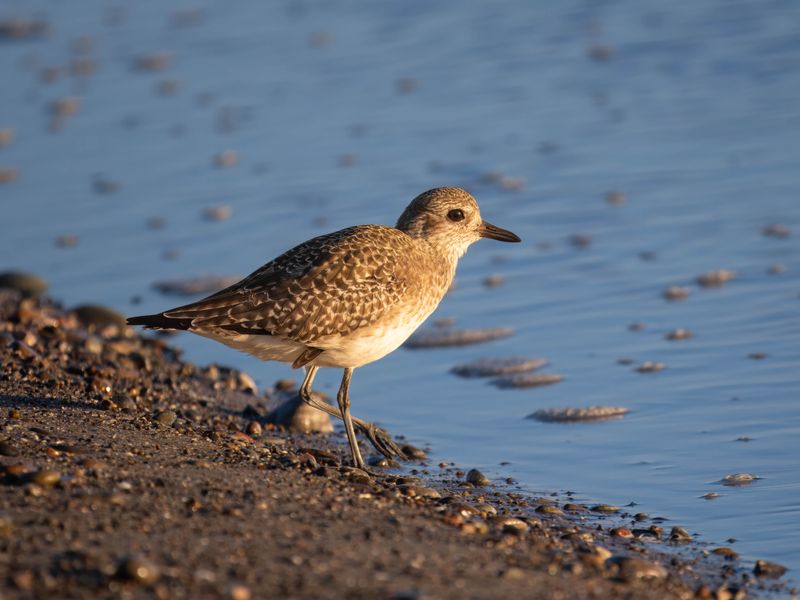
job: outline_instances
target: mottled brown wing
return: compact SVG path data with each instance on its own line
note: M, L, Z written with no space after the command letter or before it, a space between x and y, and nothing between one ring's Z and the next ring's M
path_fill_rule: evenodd
M292 249L262 267L238 283L200 301L165 312L164 316L173 319L191 319L191 329L223 329L241 333L264 334L287 338L310 345L321 337L334 334L344 335L375 322L395 308L407 291L407 271L410 260L405 234L395 229L381 226L359 226L315 238Z

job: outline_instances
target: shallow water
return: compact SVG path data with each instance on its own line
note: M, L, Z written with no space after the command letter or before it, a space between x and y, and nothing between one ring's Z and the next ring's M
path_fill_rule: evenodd
M212 273L243 275L300 240L359 222L392 223L413 195L436 185L464 185L478 197L486 219L516 231L526 243L512 246L485 241L472 248L459 268L458 285L436 312L464 327L514 326L515 336L481 346L398 352L357 372L353 383L354 412L432 449L432 460L449 459L499 478L511 476L527 490L573 490L579 498L626 504L685 526L713 545L735 537L734 547L747 558L767 558L800 569L800 410L800 102L800 5L786 1L751 3L713 0L669 6L651 2L473 3L455 12L449 3L406 2L400 7L370 3L203 3L198 23L174 28L163 3L152 0L110 12L98 1L79 10L49 2L9 3L1 16L47 15L53 31L41 40L0 41L0 127L14 127L17 140L0 151L0 166L19 168L18 181L0 185L3 213L0 267L34 271L50 280L52 294L68 303L101 302L135 315L182 303L152 291L153 281ZM505 390L447 373L452 366L482 356L545 356L564 382L538 389ZM191 360L238 365L264 385L291 374L284 365L266 364L186 334L177 339ZM632 412L620 421L564 425L523 418L541 407L622 405ZM84 80L66 74L51 84L39 79L43 67L69 65L72 41L84 34L93 37L97 72ZM67 94L81 98L81 110L57 133L48 133L48 103ZM135 56L156 51L172 52L173 64L161 73L138 73L130 67ZM721 268L734 269L739 277L719 289L701 289L692 282L698 274ZM722 487L720 478L741 471L764 477L745 488ZM491 172L524 179L522 190L506 190L484 177ZM213 167L213 156L229 147L239 153L240 163L228 169ZM122 185L114 194L95 194L91 178L98 173ZM666 302L661 293L669 285L689 285L692 294L682 302ZM204 209L229 204L234 214L224 223L203 220ZM795 232L785 240L765 236L761 229L780 222ZM646 359L667 364L660 373L638 374L632 368ZM680 326L696 333L689 341L666 341L663 335ZM179 94L164 97L156 88L162 80L180 80ZM75 248L57 248L53 240L66 233L80 236ZM604 200L610 190L624 191L627 203L614 207ZM334 391L339 374L330 371L319 378L323 388ZM480 281L495 272L506 284L488 290ZM568 241L575 234L592 236L586 249ZM151 216L166 220L160 231L145 227ZM766 272L776 262L787 267L780 275ZM714 501L699 498L708 491L722 494ZM642 331L628 331L631 322L644 322Z

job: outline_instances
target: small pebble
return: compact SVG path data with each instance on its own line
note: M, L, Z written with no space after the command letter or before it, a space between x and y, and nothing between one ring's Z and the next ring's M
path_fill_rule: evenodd
M153 584L159 579L160 575L158 567L150 561L142 557L133 556L124 559L120 564L117 571L117 577L145 585Z
M493 274L486 277L482 280L482 284L486 287L490 288L501 287L505 283L505 279L502 275L498 274Z
M342 153L337 158L337 164L341 167L350 167L356 164L357 160L356 155L349 153Z
M707 272L697 277L696 282L703 287L718 287L736 278L736 274L733 270L721 269L720 270Z
M158 83L157 88L158 93L163 96L173 96L179 93L182 86L181 81L172 79L163 80Z
M57 247L62 248L70 248L74 247L78 244L79 240L79 236L72 234L65 234L56 238L55 243Z
M235 151L231 150L225 150L216 155L213 160L214 165L220 168L229 168L235 166L239 161L239 156Z
M785 265L781 263L774 263L767 268L767 273L771 275L778 275L784 273L787 269Z
M527 374L523 373L521 374L511 375L498 378L492 381L494 385L502 389L519 389L537 387L558 383L562 381L562 376L557 374Z
M103 349L103 344L101 340L96 336L90 336L84 341L84 346L87 351L92 354L100 354Z
M439 328L422 331L413 335L404 343L405 347L413 349L462 346L486 342L513 336L513 329L505 327L477 329L466 329L460 330Z
M739 555L736 551L729 547L720 547L713 550L712 553L716 555L721 556L728 560L734 560L738 559Z
M158 230L163 229L166 225L166 220L162 217L155 216L157 217L151 217L147 219L146 224L146 228L153 230Z
M490 480L481 472L477 469L472 469L467 473L466 480L474 485L479 487L486 486L490 484Z
M230 206L222 205L221 206L211 207L207 208L204 212L204 218L209 221L223 221L228 220L231 218L233 210Z
M0 128L0 147L9 145L13 142L14 138L14 130L10 128Z
M555 408L539 410L525 417L545 422L559 422L563 423L589 421L599 421L611 419L620 418L629 412L627 408L621 407L592 406L583 408Z
M405 444L401 446L401 450L403 454L406 458L418 460L423 460L427 459L427 455L425 451L410 444Z
M402 77L404 78L397 79L395 83L395 90L400 94L407 94L416 91L420 85L418 80L410 77Z
M39 470L31 476L31 481L36 484L43 487L49 487L54 485L60 481L61 477L57 471L51 470Z
M592 243L592 236L585 234L577 234L570 237L569 240L570 244L578 248L588 248Z
M691 541L692 537L687 530L681 527L676 526L671 529L669 537L670 541L680 542Z
M95 193L102 195L115 193L122 187L120 182L109 179L102 175L96 175L92 182L92 186Z
M606 513L616 513L621 510L618 506L603 504L597 504L599 505L592 506L591 509L593 512Z
M563 514L562 510L555 506L548 504L542 504L535 509L535 512L542 514L555 515L559 515Z
M164 426L169 427L173 425L177 418L177 416L175 412L171 410L165 410L158 413L155 418L155 421Z
M0 441L0 455L8 457L14 457L19 455L19 451L17 445L6 441Z
M614 48L610 46L602 44L593 44L587 52L588 56L593 60L600 62L605 62L614 58L615 52Z
M334 37L332 33L324 31L317 31L310 34L309 45L314 48L322 48L328 46L333 43Z
M612 556L605 563L610 572L618 579L629 582L641 579L664 579L667 575L667 571L661 566L656 563L633 557L625 556Z
M101 329L110 326L117 327L121 329L126 326L126 317L119 312L111 308L99 305L85 304L74 308L72 311L80 322L89 329Z
M509 357L511 358L483 358L475 360L469 363L458 365L452 368L451 372L459 376L468 378L487 377L530 371L540 368L546 364L546 360L539 358Z
M15 17L5 19L0 22L0 39L14 40L15 39L30 39L39 37L45 34L50 30L50 23L42 18L27 18Z
M24 297L32 297L39 296L47 290L48 284L44 279L40 278L35 275L18 271L8 271L0 273L0 288L8 288L20 291Z
M518 533L523 533L530 528L528 524L521 519L514 517L501 516L497 517L491 518L491 523L507 533L517 532Z
M787 568L780 564L763 560L757 560L754 569L754 574L759 577L774 578L780 578L786 573Z
M618 527L610 529L609 532L612 537L625 538L634 538L633 534L629 528L625 527Z
M690 338L694 336L694 333L690 330L682 328L677 328L665 335L666 339L672 341L685 340Z
M250 600L252 596L250 589L244 585L240 584L235 584L230 587L228 597L232 600Z
M80 109L80 102L77 98L71 97L64 97L53 101L50 105L50 112L56 117L70 117L76 115Z
M683 300L689 296L690 292L689 288L682 286L671 286L666 289L663 293L664 298L670 301Z
M133 62L134 69L144 72L155 72L162 71L168 68L172 63L173 58L172 55L166 52L154 52L136 57Z
M757 480L762 479L761 477L748 473L735 473L724 476L720 482L724 485L730 487L735 487L748 485Z
M17 168L9 167L0 167L0 184L10 183L14 182L17 178L19 172Z
M771 224L763 228L762 232L764 236L779 238L786 238L790 236L792 232L786 225L780 224Z

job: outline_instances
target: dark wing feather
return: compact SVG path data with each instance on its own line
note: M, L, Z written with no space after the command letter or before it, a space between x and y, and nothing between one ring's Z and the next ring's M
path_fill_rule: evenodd
M163 317L184 322L188 319L192 329L221 329L243 333L264 334L282 337L309 344L321 337L334 334L345 335L356 329L373 323L396 308L408 289L407 271L413 264L413 248L407 235L395 229L381 226L359 226L315 238L292 249L262 267L238 283L197 302L164 312Z

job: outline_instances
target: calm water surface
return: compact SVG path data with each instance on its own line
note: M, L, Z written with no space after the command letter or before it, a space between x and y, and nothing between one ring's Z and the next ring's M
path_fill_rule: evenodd
M800 128L800 5L789 1L663 3L652 1L529 3L432 3L199 2L195 22L176 28L163 1L136 2L109 12L104 3L6 2L0 16L47 16L52 34L39 40L0 41L0 127L14 127L17 140L0 151L0 166L19 168L18 181L1 186L0 268L19 268L42 274L65 303L102 302L128 313L156 312L181 301L154 293L153 281L207 274L245 274L300 240L356 223L393 223L410 198L437 185L465 185L478 197L486 218L523 236L524 245L476 244L461 263L457 287L436 312L464 327L513 326L515 336L480 347L400 352L358 371L353 384L354 412L432 449L432 460L448 459L497 477L513 477L529 491L573 490L580 499L639 505L638 510L666 517L718 545L732 536L740 553L800 568ZM448 373L452 365L483 356L545 356L564 382L537 390L498 390L482 381L457 379ZM285 365L265 364L188 334L177 339L192 360L237 365L265 386L290 373ZM540 408L618 404L632 410L623 420L572 426L540 423L523 417ZM65 73L53 83L41 82L44 67L68 67L78 37L92 36L96 72L84 80ZM48 103L65 96L80 98L80 110L59 133L48 132ZM161 73L140 73L130 67L135 57L158 51L171 53L173 63ZM721 267L737 271L737 279L716 290L696 287L695 276ZM641 374L616 362L622 357L666 363L661 373ZM740 471L764 477L746 488L722 487L719 478ZM669 285L688 285L692 294L682 302L665 302L661 293ZM96 173L122 184L114 194L96 194L91 185ZM229 204L234 214L224 223L203 220L204 209ZM229 169L214 168L213 157L227 148L241 159ZM795 232L786 239L765 237L761 229L780 222ZM491 172L525 181L516 192L492 183ZM695 331L691 340L667 342L663 335L679 326ZM53 241L63 233L80 236L76 248L58 248ZM490 274L502 274L505 285L488 290L481 281ZM165 79L181 83L176 95L158 93ZM623 207L604 201L610 190L625 192ZM322 387L334 391L339 372L322 374ZM591 236L592 244L580 249L568 241L576 234ZM152 216L165 219L160 231L145 226ZM708 491L722 494L713 502L699 498Z

